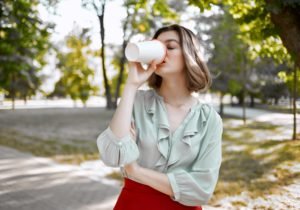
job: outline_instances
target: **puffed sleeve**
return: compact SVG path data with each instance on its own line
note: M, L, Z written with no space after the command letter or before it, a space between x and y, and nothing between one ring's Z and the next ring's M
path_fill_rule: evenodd
M223 130L222 121L219 115L216 113L210 116L208 122L208 128L205 136L204 143L200 151L196 160L193 165L189 171L180 169L176 171L168 173L167 175L169 179L174 195L173 199L178 202L188 206L197 206L201 205L206 204L212 195L214 191L218 178L222 157L221 143L222 139L222 134Z
M119 139L112 131L109 127L101 133L97 139L97 144L101 159L107 165L113 167L121 167L138 159L139 155L139 150L135 140L133 140L130 134ZM132 116L132 121L134 124L136 116L140 114L140 108L143 104L143 91L138 91L135 97Z
M130 134L122 138L120 138L116 137L109 127L97 137L97 144L100 154L102 161L107 165L113 167L119 167L125 165L134 161L138 159L139 155L139 150L135 142L131 137Z

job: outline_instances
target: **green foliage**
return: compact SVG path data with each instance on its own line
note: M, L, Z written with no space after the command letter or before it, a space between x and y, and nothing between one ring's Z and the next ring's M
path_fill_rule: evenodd
M167 0L148 1L142 0L136 1L128 0L124 2L124 7L128 8L129 15L126 17L128 22L129 19L130 27L137 33L141 33L146 34L156 29L160 21L165 23L177 21L178 23L179 18L179 14L176 13L168 4Z
M211 9L212 4L219 4L220 2L220 0L188 0L188 3L191 5L195 5L193 6L199 7L199 8L202 12L206 9Z
M288 52L283 45L281 40L278 34L279 32L271 21L270 15L265 1L258 0L256 1L246 1L248 2L241 1L230 5L230 12L235 20L239 23L241 32L240 36L242 40L250 46L249 50L251 54L252 60L260 56L264 56L271 57L279 63L290 60Z
M244 42L242 38L240 25L237 24L229 13L227 7L223 7L223 15L219 15L210 30L211 41L215 47L211 51L211 57L208 64L212 72L214 72L217 76L213 84L213 89L220 91L224 94L228 93L235 96L242 100L243 96L243 91L253 97L260 97L273 98L277 99L287 94L285 86L277 75L278 70L278 66L274 64L274 59L268 59L264 57L253 57L251 47ZM280 87L280 91L273 91L266 89L271 87L275 88Z
M294 73L296 72L290 72L282 71L278 73L279 78L280 78L285 82L288 87L288 88L291 93L293 92L294 82ZM298 90L296 90L297 94L297 98L298 97L300 96L300 71L298 68L297 70L297 81L298 85L296 89Z
M34 95L41 85L41 77L39 76L39 72L46 63L44 56L50 48L49 37L49 31L52 27L52 25L44 23L39 19L37 7L40 1L35 0L31 1L27 0L11 1L5 0L0 2L1 16L0 36L1 40L0 45L0 59L1 63L0 70L0 88L1 88L7 91L10 97L21 97L25 98L29 96Z
M239 30L238 25L234 23L232 18L225 9L224 14L219 16L215 25L217 26L211 28L210 33L212 42L214 47L211 53L212 55L208 63L211 71L218 75L215 80L213 84L213 88L224 93L224 94L229 93L233 95L237 95L241 91L244 82L249 82L245 77L243 73L249 70L249 65L252 63L247 55L248 46L243 43L238 36Z
M66 45L70 51L66 53L60 52L57 55L59 62L57 66L61 71L62 75L59 81L56 83L54 92L49 95L52 96L59 96L61 97L70 96L72 100L77 101L75 100L79 99L85 104L89 97L94 94L98 91L98 87L91 84L91 82L94 76L94 72L88 65L88 57L96 54L88 48L91 43L90 37L87 34L88 30L84 29L79 36L73 35L68 36L66 40Z
M123 20L123 41L122 48L115 51L114 55L111 62L114 68L119 70L119 74L113 76L110 82L111 88L111 94L118 98L122 92L123 88L123 83L127 77L125 64L126 60L124 56L124 51L125 47L132 37L134 35L142 34L148 39L154 32L157 28L161 26L161 23L166 23L174 21L178 21L178 14L171 8L169 6L166 0L148 1L142 0L136 1L130 0L126 0L123 5L125 7L127 14L126 19Z
M228 85L228 92L232 94L230 95L238 95L242 90L242 85L240 81L233 80L229 80Z
M291 59L290 55L287 50L283 45L278 31L275 26L272 22L270 16L270 11L278 11L284 7L282 6L287 6L296 7L300 4L298 0L288 0L290 1L280 0L275 1L271 4L266 5L266 1L262 0L208 0L202 1L188 0L189 4L199 7L203 11L207 9L210 9L212 4L222 6L220 7L229 6L229 11L232 16L239 25L240 31L239 38L243 40L249 47L249 52L252 59L259 57L271 57L279 63L290 61Z
M166 19L172 20L177 19L178 15L169 7L166 1L167 0L156 0L154 4L153 5L152 10L153 8L153 13L154 15L164 17Z

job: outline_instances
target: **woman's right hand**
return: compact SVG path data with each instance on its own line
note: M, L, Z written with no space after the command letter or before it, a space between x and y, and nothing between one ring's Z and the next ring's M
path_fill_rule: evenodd
M154 62L152 62L148 67L146 71L141 64L142 63L134 62L129 62L129 71L127 81L126 83L132 85L136 86L137 88L141 86L143 83L147 81L149 77L153 74L156 69L156 65L158 65Z

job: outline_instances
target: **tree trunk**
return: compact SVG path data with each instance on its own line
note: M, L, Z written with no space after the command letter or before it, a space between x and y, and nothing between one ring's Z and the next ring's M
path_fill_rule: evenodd
M15 78L15 73L12 74L12 79L11 83L12 87L11 85L11 91L12 105L12 110L15 110L15 94L16 96L15 91L16 93L15 88L15 81L16 83Z
M246 124L246 72L247 66L245 61L242 63L246 64L241 66L245 66L245 70L244 68L242 74L243 76L243 80L242 78L243 83L242 88L242 92L243 104L242 102L243 110L243 122L245 126Z
M250 95L250 107L253 108L255 107L255 97L252 95Z
M133 33L132 31L128 37L126 37L126 34L128 26L130 20L128 19L130 16L129 6L127 4L126 12L127 10L127 18L125 22L124 21L123 30L123 35L122 52L122 56L120 60L120 70L118 79L115 93L115 97L114 106L117 107L118 97L119 99L120 93L120 89L123 79L125 67L126 58L125 57L125 49L131 36L133 35Z
M295 140L297 139L297 122L296 118L297 112L297 103L296 105L297 97L297 78L298 80L297 75L297 66L295 62L294 70L293 85L293 132L292 139Z
M297 8L293 8L289 6L285 6L285 7L280 8L280 10L271 10L271 20L279 31L279 35L282 41L284 46L286 47L290 54L295 56L296 63L297 63L299 68L300 60L300 23L299 25L300 16L299 7ZM274 0L266 0L267 5L270 6L274 5L278 1Z
M24 105L27 105L27 96L24 96Z
M115 93L114 107L116 108L117 106L117 102L120 95L120 89L123 79L124 72L125 66L125 60L126 62L125 54L125 50L127 43L127 41L125 40L123 40L122 49L122 56L120 62L120 70L118 79Z
M238 101L238 105L241 106L242 106L245 100L243 92L243 90L241 91L237 94Z
M224 104L223 103L224 93L221 92L220 94L220 98L219 111L220 116L223 117L224 115Z
M274 99L274 104L277 105L278 105L279 101L279 99L280 98L276 97Z
M108 109L112 109L114 108L112 100L110 87L107 76L106 72L105 57L106 59L105 50L105 41L104 43L105 37L104 19L105 7L105 0L102 4L102 13L97 15L99 20L100 25L100 29L101 45L102 45L101 50L102 66L102 70L104 81L105 90L106 102L107 102L106 107Z
M294 74L294 79L293 100L293 134L292 138L296 140L296 112L297 82L297 68L300 68L300 26L299 22L300 16L299 7L293 8L289 6L285 6L279 10L271 11L271 20L279 31L279 35L284 45L288 50L290 55L294 56L295 63ZM273 5L278 1L272 0L265 0L269 7Z
M15 110L15 95L13 90L12 95L12 110Z
M245 91L246 93L245 88L246 87L243 87L243 91L242 95L243 95L242 107L243 113L243 117L242 115L244 125L246 125L246 103L245 96L246 98L245 94L246 96Z

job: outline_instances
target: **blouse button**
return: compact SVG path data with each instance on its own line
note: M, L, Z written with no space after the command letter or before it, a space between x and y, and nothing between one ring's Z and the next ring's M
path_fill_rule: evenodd
M122 146L122 142L118 142L118 146L121 147Z

